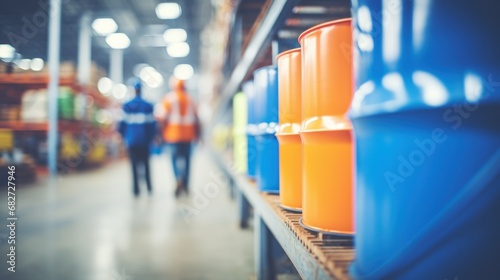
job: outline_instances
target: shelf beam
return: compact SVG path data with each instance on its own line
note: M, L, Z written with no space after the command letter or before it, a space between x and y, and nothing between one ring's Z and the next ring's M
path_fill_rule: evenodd
M222 93L218 107L218 114L214 119L214 124L224 115L233 96L236 92L245 77L259 58L259 54L262 54L264 49L274 37L277 32L284 24L286 19L288 18L296 4L301 1L297 0L274 0L269 7L258 29L253 35L240 60L233 70L228 82L224 87Z
M276 213L270 204L263 197L255 185L249 182L244 176L235 174L233 170L227 166L227 161L224 161L220 155L215 151L211 149L211 153L216 162L233 181L253 208L257 216L262 220L281 246L284 251L288 256L302 278L303 279L323 280L332 279L325 267L318 262L314 255L312 255L302 243L300 239L295 236L280 217ZM260 230L259 225L256 230Z

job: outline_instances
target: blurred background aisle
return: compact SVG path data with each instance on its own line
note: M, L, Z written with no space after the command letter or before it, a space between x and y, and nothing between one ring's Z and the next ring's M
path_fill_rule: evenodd
M143 187L140 198L136 199L131 195L131 181L128 162L121 161L93 171L62 176L55 187L45 180L40 180L35 184L18 189L18 226L17 230L19 263L18 270L14 275L2 268L1 279L16 279L93 279L97 280L128 279L249 279L253 272L253 234L251 230L242 231L237 226L237 218L234 214L235 202L230 199L228 186L221 184L225 179L215 179L219 174L206 151L198 149L193 164L192 190L189 198L185 196L176 201L173 196L174 184L170 163L165 155L152 157L153 195L149 196ZM202 193L207 190L207 186L212 186L212 192L207 205L201 204L196 199L204 200ZM0 200L7 200L2 191ZM215 185L220 187L218 192L213 190ZM2 211L2 220L7 213Z

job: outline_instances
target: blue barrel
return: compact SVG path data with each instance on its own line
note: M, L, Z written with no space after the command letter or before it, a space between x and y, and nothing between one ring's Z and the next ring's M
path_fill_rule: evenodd
M350 114L355 128L357 161L356 190L356 261L350 268L355 279L496 279L500 273L500 143L500 37L498 33L500 26L500 3L486 0L444 1L407 1L353 0L353 10L357 64L355 72L356 89Z
M247 177L254 179L256 175L257 161L257 142L256 138L258 129L257 130L258 125L256 107L255 101L256 102L254 86L253 80L245 82L242 86L243 91L247 99L247 123L248 121L247 130Z
M276 134L278 127L279 120L278 107L278 78L276 66L269 66L257 69L254 73L255 109L257 116L257 160L256 179L259 190L271 193L279 193L279 146Z

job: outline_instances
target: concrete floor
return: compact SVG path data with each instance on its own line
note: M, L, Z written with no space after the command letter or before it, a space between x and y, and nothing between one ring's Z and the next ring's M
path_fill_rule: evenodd
M229 191L224 179L206 152L200 151L194 156L190 196L175 200L173 196L174 180L166 154L152 158L152 169L154 194L150 198L144 189L139 199L132 198L130 168L127 161L119 161L98 169L64 176L52 185L46 180L40 179L36 185L17 187L17 230L16 273L7 272L6 258L7 247L5 225L0 232L2 260L0 279L126 280L173 279L252 279L254 274L253 253L253 230L240 230L237 225L236 202L229 199ZM2 188L1 201L6 202L6 189ZM6 208L0 212L2 220L6 223Z

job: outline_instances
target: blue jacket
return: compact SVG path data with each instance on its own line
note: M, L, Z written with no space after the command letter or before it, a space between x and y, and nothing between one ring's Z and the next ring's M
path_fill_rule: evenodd
M136 97L123 105L123 118L119 125L119 131L126 143L127 147L148 147L152 142L156 133L156 121L153 115L153 106L140 97Z

